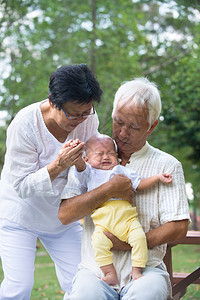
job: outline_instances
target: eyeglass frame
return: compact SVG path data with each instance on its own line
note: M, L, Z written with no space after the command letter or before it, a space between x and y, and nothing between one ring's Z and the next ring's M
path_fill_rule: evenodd
M62 106L61 107L62 110L67 118L68 119L74 120L80 118L81 118L85 119L91 115L94 115L95 113L95 111L94 104L92 104L91 110L93 110L92 113L88 114L83 114L75 116L71 116L68 114L66 112Z

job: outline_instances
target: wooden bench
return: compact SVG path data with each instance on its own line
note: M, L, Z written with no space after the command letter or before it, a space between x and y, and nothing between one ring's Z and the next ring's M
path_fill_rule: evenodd
M181 298L186 292L187 286L191 284L200 284L200 267L199 267L191 273L173 273L172 262L172 247L173 247L179 244L194 245L200 245L200 231L188 231L187 235L184 239L174 241L168 244L167 249L167 251L164 260L165 263L169 274L170 274L170 277L172 285L172 296L173 296L175 300Z

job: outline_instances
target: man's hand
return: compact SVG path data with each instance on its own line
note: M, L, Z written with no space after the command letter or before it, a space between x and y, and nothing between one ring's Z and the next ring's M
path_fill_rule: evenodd
M132 183L130 179L124 175L120 174L117 174L110 180L106 183L110 185L109 191L110 195L109 198L119 198L127 200L132 204L132 200L134 196L134 191L132 185Z
M120 240L115 236L112 233L108 232L104 232L104 233L107 237L108 238L110 239L113 245L112 249L110 250L119 250L124 251L131 250L131 246L125 242L124 242Z

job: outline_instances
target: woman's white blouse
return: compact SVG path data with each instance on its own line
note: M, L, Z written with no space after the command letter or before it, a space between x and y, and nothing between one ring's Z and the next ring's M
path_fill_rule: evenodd
M6 150L4 165L1 176L0 187L0 218L9 220L29 229L44 232L58 232L67 228L61 224L58 218L58 212L61 196L64 188L67 183L68 169L64 170L52 183L47 170L47 165L55 159L60 149L68 140L77 138L85 142L88 138L97 133L99 122L96 114L88 117L85 121L77 126L68 136L64 143L60 143L48 130L45 125L40 107L42 102L38 102L21 109L9 126L7 131Z

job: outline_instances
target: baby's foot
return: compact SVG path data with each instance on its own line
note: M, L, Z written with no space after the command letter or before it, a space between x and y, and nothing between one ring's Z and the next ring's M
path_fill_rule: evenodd
M133 281L139 279L141 277L143 277L142 272L142 268L137 267L133 267L132 270L132 279Z
M114 285L118 284L118 280L116 274L110 272L106 274L105 275L105 276L101 279L109 285Z

